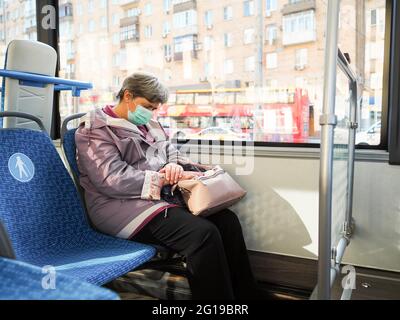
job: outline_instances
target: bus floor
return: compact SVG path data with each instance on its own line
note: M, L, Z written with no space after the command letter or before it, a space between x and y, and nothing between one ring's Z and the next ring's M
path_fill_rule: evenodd
M400 300L400 273L396 272L378 270L366 268L356 267L356 275L355 288L352 292L351 296L351 300ZM332 291L332 299L340 299L343 291L342 281L343 281L346 274L341 274L339 278L335 282Z
M108 288L118 293L122 300L191 300L191 294L187 279L185 276L158 270L143 269L131 272L115 280L111 283L107 285ZM274 286L266 283L259 283L261 289L265 291L270 300L307 300L311 292L290 288Z
M122 300L191 300L191 295L187 280L184 276L156 270L145 269L132 272L112 282L107 287L117 292ZM356 267L356 288L352 291L351 300L400 300L400 274L395 272L381 271ZM261 288L267 292L271 300L309 300L311 293L307 290L280 286L263 282L259 282ZM332 289L332 299L339 300L343 292L342 281L345 275L341 275L336 281Z

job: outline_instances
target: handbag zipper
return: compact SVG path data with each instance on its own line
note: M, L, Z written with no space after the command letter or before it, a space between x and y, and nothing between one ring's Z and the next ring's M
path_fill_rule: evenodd
M220 170L219 170L212 174L213 175L203 176L197 177L197 180L206 180L210 178L212 178L220 174L223 174L224 172L224 170L222 169Z

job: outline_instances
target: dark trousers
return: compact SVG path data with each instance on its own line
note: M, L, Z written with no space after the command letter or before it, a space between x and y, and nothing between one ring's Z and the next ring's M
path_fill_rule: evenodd
M222 300L239 299L256 299L258 294L256 283L251 269L240 223L235 213L227 209L205 218L195 216L182 207L169 208L167 217L162 213L153 218L132 240L144 243L157 244L165 246L186 257L189 284L192 292L193 299L218 299Z

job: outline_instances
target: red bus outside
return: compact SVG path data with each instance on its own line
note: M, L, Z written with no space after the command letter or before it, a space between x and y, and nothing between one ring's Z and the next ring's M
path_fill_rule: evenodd
M177 91L171 95L169 102L161 107L158 112L157 117L170 136L176 135L184 139L229 140L242 140L272 142L295 142L300 143L308 141L313 122L310 101L306 90L297 88L291 91L287 89L283 90L271 90L263 94L262 103L255 103L249 99L249 95L246 89L219 89L214 91L208 90L185 90Z

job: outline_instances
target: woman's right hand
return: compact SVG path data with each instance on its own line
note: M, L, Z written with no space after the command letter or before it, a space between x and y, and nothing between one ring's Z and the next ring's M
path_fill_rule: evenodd
M182 178L178 179L181 180L190 180L200 176L203 176L203 174L202 172L188 171L184 171L182 175Z
M185 180L189 180L194 179L197 177L205 175L201 172L189 171L183 171L178 181ZM164 172L163 173L159 172L162 176L163 182L163 186L169 185L173 185L174 183L169 180L166 179L166 176Z

